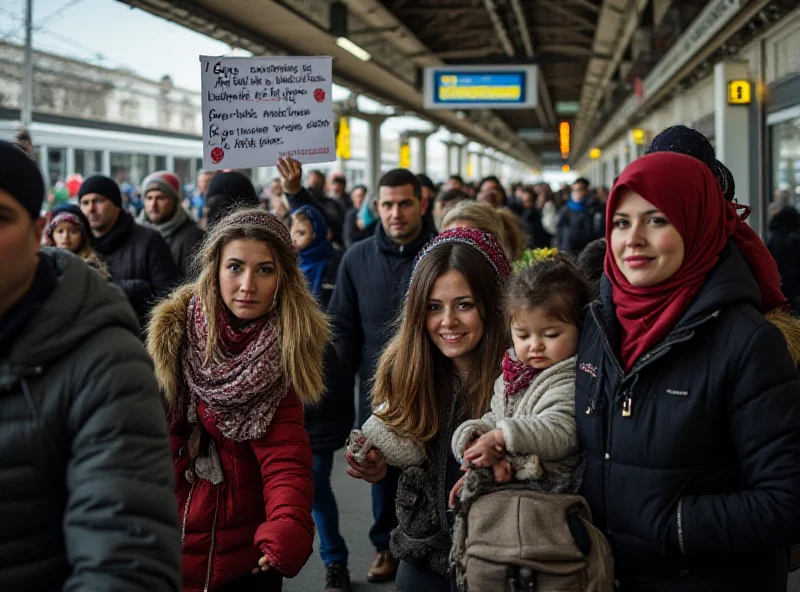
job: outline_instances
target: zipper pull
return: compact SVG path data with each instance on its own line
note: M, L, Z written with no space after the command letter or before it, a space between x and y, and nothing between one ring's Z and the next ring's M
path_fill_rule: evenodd
M622 413L622 417L631 417L632 413L632 399L629 395L623 400Z
M590 401L588 406L587 407L586 411L586 415L590 415L596 410L597 402L597 398L595 395Z

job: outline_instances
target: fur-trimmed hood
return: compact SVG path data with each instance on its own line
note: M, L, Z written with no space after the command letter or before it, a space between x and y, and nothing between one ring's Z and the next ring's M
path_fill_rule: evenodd
M177 401L182 389L182 383L181 356L183 351L186 332L187 308L195 289L194 285L188 285L173 292L171 296L160 303L153 309L148 327L147 338L147 349L154 363L156 377L165 399L170 407Z
M152 311L147 334L147 348L155 367L155 374L165 400L171 408L180 396L183 385L181 362L185 344L187 319L187 308L192 297L196 292L196 285L190 284L176 290L169 297L158 304ZM304 397L290 384L289 389L296 394L304 405L312 405L318 403L322 394L317 394L312 398Z

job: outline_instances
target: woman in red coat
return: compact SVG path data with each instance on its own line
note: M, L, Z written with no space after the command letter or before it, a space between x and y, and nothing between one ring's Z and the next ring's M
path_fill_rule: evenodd
M303 404L315 402L323 391L322 370L323 350L329 331L324 317L307 291L287 229L275 216L260 210L242 210L229 215L208 234L197 262L203 266L198 281L180 289L154 310L148 333L148 345L164 395L170 422L176 490L182 521L184 591L280 591L283 577L295 577L311 555L314 529L311 511L313 490L311 449L303 424Z

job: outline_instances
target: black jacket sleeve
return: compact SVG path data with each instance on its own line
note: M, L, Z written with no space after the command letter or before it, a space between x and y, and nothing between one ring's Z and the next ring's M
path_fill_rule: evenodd
M328 308L328 314L331 318L337 354L342 368L342 375L348 383L354 380L355 374L361 363L363 336L357 289L353 280L353 274L355 270L350 270L354 260L352 251L343 258L338 271L337 281ZM343 388L347 389L347 384L342 384ZM353 392L351 387L348 392Z
M708 554L729 555L761 552L800 543L800 398L800 382L783 337L773 325L767 324L757 329L739 358L731 361L729 406L727 411L730 435L747 488L739 492L722 495L685 496L681 498L671 524L671 538L686 555Z
M152 295L156 298L160 298L164 296L177 286L180 276L180 271L172 256L172 254L167 244L161 236L157 234L153 234L147 249L148 265Z
M313 206L325 215L325 211L319 199L315 198L306 188L302 188L297 194L293 195L285 194L289 202L291 211L293 212L301 207L308 205L309 206Z
M63 591L112 590L128 592L178 592L181 580L181 547L178 511L174 495L174 480L166 422L158 388L149 358L134 336L115 333L95 335L94 350L103 351L84 366L75 368L75 393L66 414L69 456L66 473L67 500L63 522L65 543L72 574L63 587Z

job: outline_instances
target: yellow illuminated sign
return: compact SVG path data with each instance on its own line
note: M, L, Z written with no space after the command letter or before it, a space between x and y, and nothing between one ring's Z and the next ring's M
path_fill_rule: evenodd
M571 169L570 166L565 164L565 165L562 166L562 172L567 173L569 173Z
M646 135L644 130L639 128L635 128L637 129L632 130L632 136L633 140L636 145L645 145L645 139Z
M729 82L728 87L728 103L734 105L748 105L751 103L752 95L751 83L746 80L734 80Z
M349 121L347 117L341 117L339 121L339 128L336 140L336 154L337 158L346 159L351 159L351 151L350 134Z
M520 99L522 89L518 86L443 86L439 86L438 98L442 101L468 100L489 101L514 101Z
M593 159L598 159L600 158L602 153L600 149L598 148L592 148L590 152L590 158Z
M399 166L400 168L409 169L411 168L411 155L410 146L407 142L400 145L400 151Z
M474 169L473 166L472 158L468 158L467 163L466 169L466 173L468 178L472 178Z
M570 150L570 126L568 122L562 122L559 127L560 149L563 158L567 158L569 154Z

